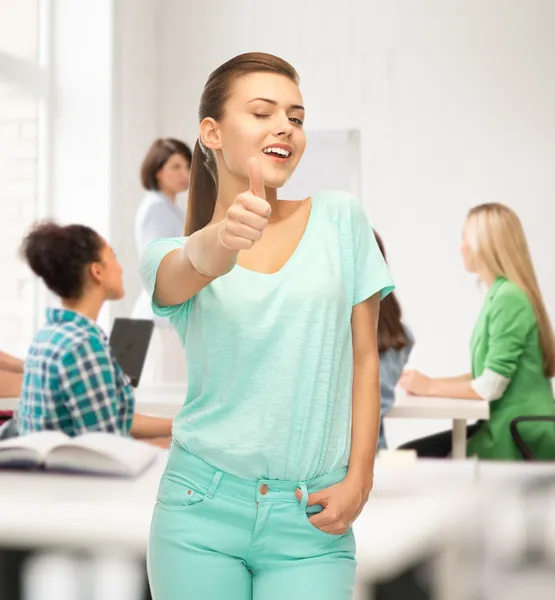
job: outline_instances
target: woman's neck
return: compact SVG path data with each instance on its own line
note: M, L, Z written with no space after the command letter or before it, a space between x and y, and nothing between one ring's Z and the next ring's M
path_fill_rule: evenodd
M166 189L160 188L160 193L161 193L169 200L173 203L175 204L176 202L176 194L171 192Z
M491 288L491 287L497 278L489 272L479 272L479 277L484 283L488 289Z
M76 300L62 299L62 306L67 309L81 314L91 319L91 320L96 321L105 300L105 298L93 292L82 295L83 297Z

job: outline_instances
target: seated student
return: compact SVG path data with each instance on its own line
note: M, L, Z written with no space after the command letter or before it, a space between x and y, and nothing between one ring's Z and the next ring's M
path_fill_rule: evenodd
M471 342L471 356L472 372L462 376L443 379L430 378L416 371L404 372L399 384L411 394L485 400L491 403L489 420L469 426L467 453L485 459L517 460L522 458L511 437L510 424L514 418L522 416L555 416L555 407L551 379L555 374L555 344L553 332L539 287L521 223L514 211L501 204L484 204L471 209L464 225L461 252L465 269L476 274L488 289L486 299L475 326ZM446 457L451 449L451 432L445 432L405 444L403 448L414 448L419 456ZM531 450L539 458L554 443L552 425L548 423L533 423L534 431Z
M0 397L19 397L21 389L24 361L7 353L0 351ZM0 420L3 413L0 411Z
M46 323L35 337L27 356L18 417L20 435L42 430L61 430L72 437L88 431L100 431L132 436L166 448L169 444L172 419L142 416L134 413L134 393L128 379L114 358L106 336L95 321L105 301L122 299L124 293L121 267L110 245L92 229L81 225L62 226L49 222L35 226L23 242L22 252L30 267L61 300L62 308L47 310Z
M383 423L383 418L392 407L395 399L395 388L397 384L410 355L414 342L412 335L408 328L403 323L401 309L394 291L382 300L380 308L377 334L380 365L381 415L378 448L383 449L387 448ZM386 260L386 255L382 239L376 231L373 232L382 255Z

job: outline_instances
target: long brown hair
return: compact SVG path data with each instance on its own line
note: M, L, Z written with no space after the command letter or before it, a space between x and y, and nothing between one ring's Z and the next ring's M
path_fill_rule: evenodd
M555 377L555 340L553 330L537 279L522 224L514 211L501 203L489 203L476 206L469 211L466 221L466 229L472 249L481 265L495 277L503 277L514 283L526 293L530 302L538 324L539 341L543 356L543 365L545 377Z
M264 53L248 53L234 57L212 72L206 83L201 97L198 116L201 123L203 119L210 117L219 122L223 118L225 105L230 95L233 83L241 76L252 73L265 72L274 73L285 76L298 85L299 81L298 74L292 66L282 59L273 55ZM190 235L206 226L212 219L218 192L218 177L216 161L213 152L202 144L201 139L196 140L191 167L190 184L187 206L187 213L185 229L185 235Z
M377 336L378 340L378 350L380 353L391 349L400 350L408 346L412 343L408 337L405 329L402 323L402 313L400 305L394 292L392 292L382 300L380 307ZM386 256L383 241L376 231L373 231L379 248L386 261Z

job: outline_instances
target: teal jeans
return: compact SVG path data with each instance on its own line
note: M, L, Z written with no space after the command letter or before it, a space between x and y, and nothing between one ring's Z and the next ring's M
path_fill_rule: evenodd
M354 536L351 530L343 535L332 535L315 528L308 519L309 512L318 512L322 507L306 507L308 493L318 491L341 481L345 475L344 470L303 482L272 480L248 481L220 471L178 446L173 442L167 466L159 487L151 528L147 560L150 585L154 600L351 600L353 593L356 569ZM304 494L300 503L295 496L296 488Z

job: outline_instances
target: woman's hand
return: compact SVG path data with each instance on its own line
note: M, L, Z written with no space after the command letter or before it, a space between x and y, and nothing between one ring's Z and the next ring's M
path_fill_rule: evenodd
M416 370L409 370L404 371L399 381L399 385L410 394L421 396L427 396L432 395L432 379Z
M346 480L328 488L308 495L308 506L319 505L323 507L322 511L309 517L309 520L313 526L327 533L335 535L342 535L348 531L362 510L368 498L369 492L364 488ZM302 492L298 489L296 494L298 501L302 500Z
M268 220L271 212L271 207L265 198L265 189L262 168L258 159L252 158L248 163L250 183L250 190L239 194L234 202L227 211L226 218L222 223L220 242L226 247L231 250L237 251L249 249L260 239L264 230L268 224Z

